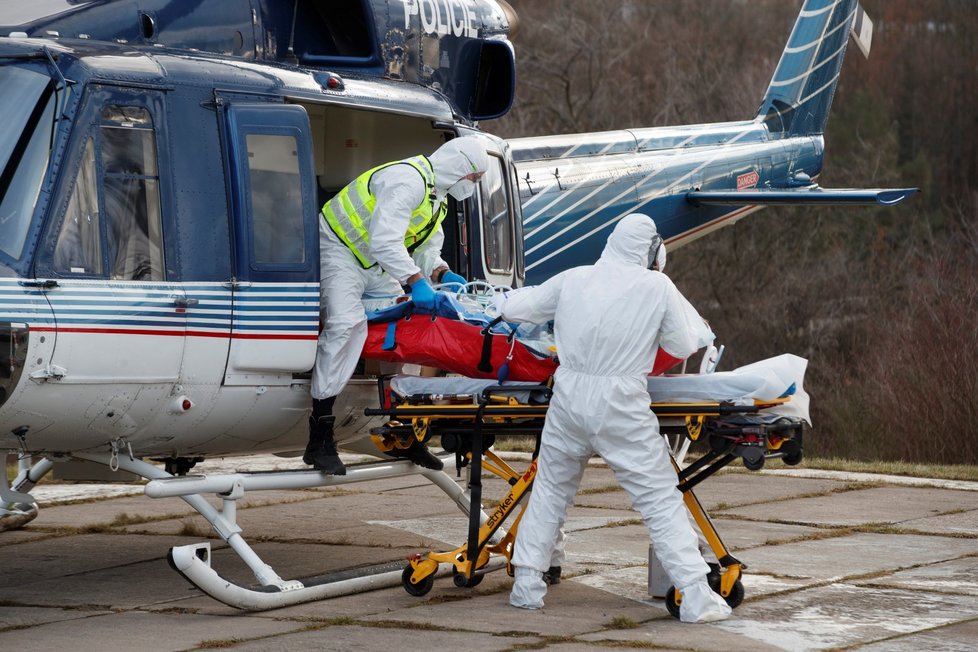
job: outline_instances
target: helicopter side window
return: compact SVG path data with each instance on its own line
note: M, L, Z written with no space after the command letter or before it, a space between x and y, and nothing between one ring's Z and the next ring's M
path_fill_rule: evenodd
M107 274L113 279L155 281L164 279L160 197L155 136L150 115L146 109L139 107L108 106L102 112L97 138L88 138L55 249L54 266L58 273L69 275L103 276ZM99 200L99 175L101 175L101 204Z
M248 134L246 138L251 192L253 262L264 265L273 265L305 262L304 215L297 139L292 136L268 134Z
M486 266L490 272L498 274L510 274L513 269L513 240L508 197L502 169L502 161L494 157L481 181L483 247Z
M146 109L139 107L108 106L103 111L100 130L104 204L107 240L107 248L111 277L122 280L163 280L164 275L159 181L155 137L151 117Z

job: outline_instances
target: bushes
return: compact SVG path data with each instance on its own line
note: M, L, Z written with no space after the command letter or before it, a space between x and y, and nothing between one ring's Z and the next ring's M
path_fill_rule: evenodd
M921 187L924 193L895 208L770 208L670 253L669 273L728 346L722 370L789 351L807 358L815 430L805 444L809 455L978 464L978 195L974 188L978 173L978 78L976 71L978 4L940 0L862 0L876 24L872 58L865 60L850 47L826 134L826 166L819 183L827 187ZM514 40L520 73L514 111L486 129L507 137L739 119L753 115L801 3L770 0L748 4L709 0L696 4L699 18L688 20L690 2L510 0L524 21Z
M880 457L915 462L956 463L978 464L978 329L975 324L978 313L978 260L967 251L956 254L942 254L926 261L908 281L905 306L894 306L884 318L871 321L872 339L877 345L867 352L864 377L869 407L879 418L883 443Z

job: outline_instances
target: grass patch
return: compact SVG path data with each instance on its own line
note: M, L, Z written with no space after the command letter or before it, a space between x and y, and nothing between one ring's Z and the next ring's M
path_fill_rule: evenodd
M514 651L546 649L554 645L565 643L570 643L575 641L574 636L563 636L547 635L540 637L540 640L530 643L517 644L507 649L507 652ZM539 636L535 634L533 636Z
M192 521L184 521L180 530L178 536L196 537L205 538L218 538L217 536L209 526L205 526L199 523Z
M618 483L579 490L576 495L580 496L587 495L592 495L624 491Z
M532 453L535 449L537 438L532 436L507 436L503 437L498 437L493 445L493 450L500 452L523 452Z
M639 623L625 616L615 616L610 622L605 625L606 628L611 629L634 629L639 627Z
M644 521L640 518L634 518L632 519L628 519L610 522L604 527L609 528L623 527L627 526L636 525L644 525Z
M303 629L303 631L315 631L327 628L333 626L344 626L359 625L358 621L350 617L338 617L327 619L308 619L304 618L292 619L284 619L297 622L310 622Z
M244 642L244 639L214 639L202 641L198 644L198 649L211 649L228 648L232 647L238 643Z
M29 629L35 625L11 625L4 627L0 627L0 633L5 633L25 629Z
M336 626L353 626L380 629L399 629L417 631L429 631L446 632L469 631L453 627L447 627L423 622L383 620L371 621L357 619L350 617L338 617L310 622L302 631L314 631Z
M601 640L599 641L589 641L588 644L599 648L622 649L640 649L663 650L672 650L677 648L670 646L665 647L649 641L625 641Z
M155 610L155 613L162 614L187 615L195 615L201 612L198 608L179 607L175 606Z
M871 473L952 480L974 481L978 482L978 465L946 465L914 463L894 461L861 461L838 458L812 458L806 457L802 468L850 472Z

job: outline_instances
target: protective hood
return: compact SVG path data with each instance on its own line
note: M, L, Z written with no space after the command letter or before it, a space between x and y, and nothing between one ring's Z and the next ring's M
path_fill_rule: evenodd
M488 167L488 155L485 148L478 138L473 136L468 136L453 139L444 144L428 157L432 165L435 178L435 186L439 197L443 197L451 187L455 185L465 176L474 172L485 172ZM472 182L467 189L470 195L476 185Z
M620 220L609 237L600 259L604 262L622 263L638 265L647 269L653 261L650 260L650 248L657 235L657 231L654 221L646 215L639 213L632 213Z

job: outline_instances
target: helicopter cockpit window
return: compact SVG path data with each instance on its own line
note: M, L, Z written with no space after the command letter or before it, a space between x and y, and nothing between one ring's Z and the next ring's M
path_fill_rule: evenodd
M0 131L0 251L17 260L21 255L48 162L55 119L55 97L50 77L28 69L11 66L0 66Z
M97 169L95 161L94 139L88 138L85 147L83 157L56 245L54 260L55 271L64 274L102 275L102 261L97 184Z
M504 180L503 162L492 156L489 167L481 182L482 218L483 244L485 260L488 271L499 274L510 274L513 269L513 238L507 190Z
M251 192L253 262L262 265L273 265L303 263L306 258L305 250L302 193L297 139L293 136L266 134L248 134L246 138Z

